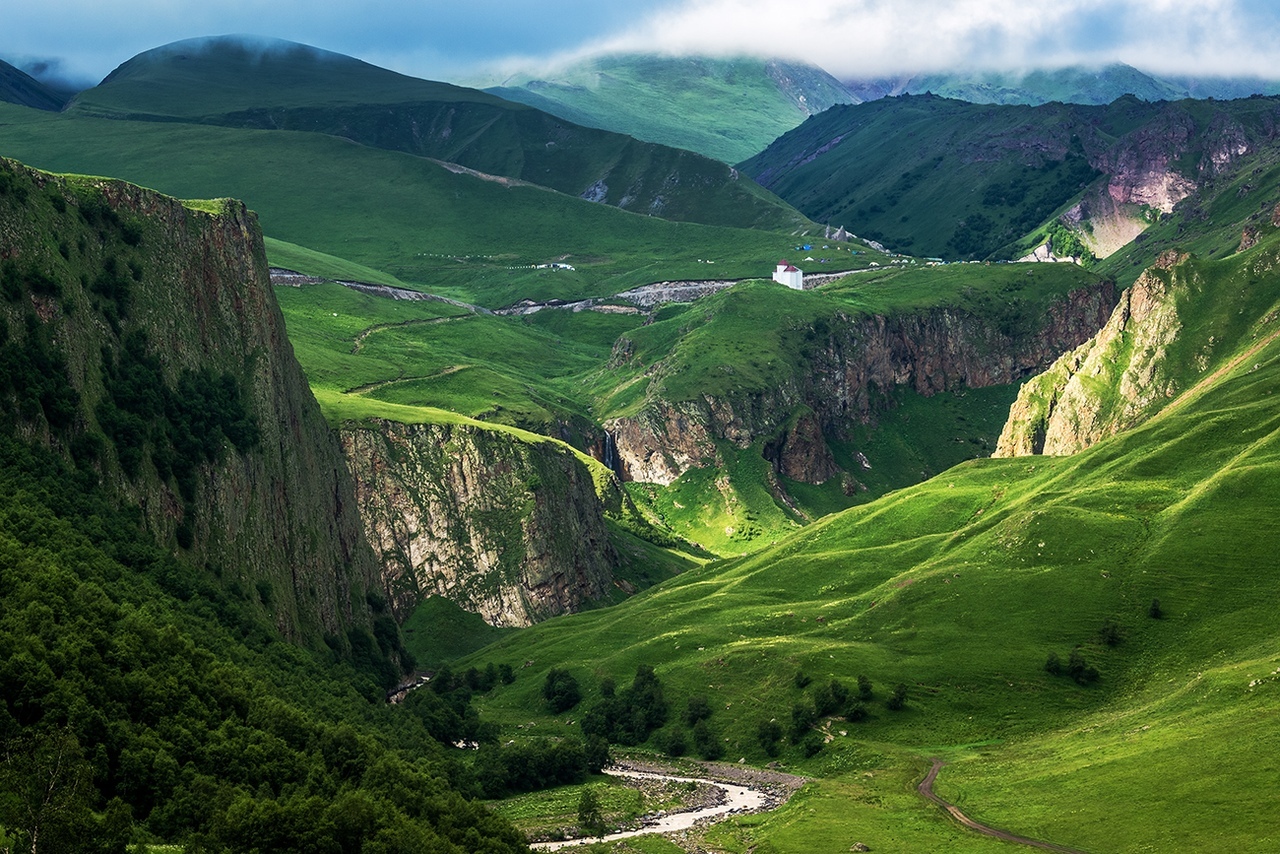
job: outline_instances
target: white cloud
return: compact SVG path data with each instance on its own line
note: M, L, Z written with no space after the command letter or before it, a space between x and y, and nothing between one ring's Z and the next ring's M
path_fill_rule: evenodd
M1222 73L1280 77L1280 5L1273 0L1022 0L831 0L805 5L785 0L632 0L627 4L586 0L494 0L280 0L266 5L256 0L47 0L6 9L0 35L0 56L61 58L64 73L98 78L135 53L178 39L227 33L255 33L309 43L428 77L443 69L501 70L505 57L526 56L512 65L528 68L604 50L780 56L807 59L842 77L967 68L1015 69L1122 61L1154 72Z
M807 59L842 77L965 68L1021 69L1076 64L1098 65L1119 61L1160 72L1278 75L1276 44L1280 44L1280 19L1267 0L1202 0L1194 4L1179 0L1060 0L1050 3L1010 0L839 0L804 7L784 0L689 0L677 8L652 15L634 27L596 47L608 51L660 51L672 53L747 54Z

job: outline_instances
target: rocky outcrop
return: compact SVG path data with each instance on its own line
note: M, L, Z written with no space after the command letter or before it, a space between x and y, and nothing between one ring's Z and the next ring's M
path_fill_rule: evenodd
M1160 403L1172 397L1178 390L1165 374L1166 352L1182 328L1172 291L1173 269L1186 258L1175 252L1167 252L1124 293L1106 325L1089 341L1061 357L1044 373L1023 385L1000 437L994 457L1007 457L1036 454L1061 455L1074 453L1140 422Z
M949 307L899 315L837 315L826 322L827 335L806 345L807 372L789 375L775 386L728 396L702 396L693 400L666 401L660 393L663 364L652 367L656 387L637 414L610 420L603 425L612 433L625 479L669 484L690 468L716 464L716 441L727 441L742 449L764 439L776 472L804 482L821 483L838 473L823 437L846 439L852 426L873 421L899 385L923 394L1012 383L1045 368L1064 351L1081 345L1105 323L1115 304L1114 286L1105 283L1071 292L1047 311L1035 329L1002 328L999 321Z
M763 456L774 466L774 473L795 481L813 484L821 484L841 473L822 431L820 423L810 412L802 414L778 436L764 444Z
M618 491L611 475L594 469L561 442L465 424L406 424L378 421L343 427L341 442L355 480L356 497L369 538L381 558L384 588L389 591L394 612L404 617L426 596L441 594L497 626L526 626L543 619L576 610L609 594L613 586L612 570L618 559L609 538L598 488Z
M27 422L24 434L95 472L98 481L124 504L137 507L144 527L182 561L211 570L227 584L253 592L286 636L313 641L371 621L365 593L378 583L375 561L363 535L349 479L335 436L328 429L293 353L270 285L262 236L254 214L237 201L205 202L195 207L124 182L51 176L0 160L0 236L0 253L34 285L29 299L8 299L0 308L9 329L49 338L64 361L76 408ZM125 384L126 366L149 383L144 390L108 391L108 374ZM231 407L253 430L238 433L229 423L218 427L216 406ZM205 406L188 405L180 419L156 406L170 408L204 392ZM199 452L166 437L180 433L204 444Z
M1107 175L1107 194L1118 205L1150 206L1169 214L1175 205L1195 190L1195 182L1174 168L1178 158L1185 154L1198 135L1195 120L1183 111L1171 107L1092 163Z
M1257 227L1253 226L1246 226L1242 231L1241 240L1236 252L1244 252L1252 248L1257 245L1261 237L1261 233Z
M715 465L718 456L708 425L705 411L697 402L673 405L658 403L647 406L636 416L609 420L603 425L611 436L620 475L626 480L668 485L690 468Z

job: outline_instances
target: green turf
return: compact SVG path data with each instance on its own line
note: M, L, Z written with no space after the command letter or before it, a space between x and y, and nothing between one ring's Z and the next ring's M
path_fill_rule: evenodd
M861 840L876 850L993 850L994 843L968 836L909 791L932 754L948 759L937 790L988 824L1086 850L1273 850L1280 809L1271 793L1280 726L1271 712L1280 696L1272 601L1280 533L1274 498L1280 488L1280 418L1272 395L1280 376L1280 281L1272 271L1278 250L1273 240L1253 252L1221 262L1194 262L1177 273L1201 287L1193 296L1202 321L1185 329L1182 347L1203 347L1206 335L1223 334L1195 385L1147 423L1071 457L972 461L916 487L831 517L749 557L695 569L611 609L549 621L520 635L520 651L536 663L531 675L486 708L499 720L525 715L544 668L569 665L590 692L605 675L623 682L639 663L655 665L670 698L712 692L719 702L712 720L728 738L726 753L764 763L753 729L760 719L785 718L801 694L791 676L800 668L820 682L868 674L877 688L867 722L830 724L833 741L811 761L786 747L783 761L821 779L796 802L768 817L743 819L716 833L728 850L837 851ZM1050 651L1064 658L1076 645L1101 673L1101 681L1084 687L1042 668ZM892 713L882 702L896 681L910 686L907 709ZM500 643L473 661L498 660L508 652ZM1109 620L1120 627L1116 646L1103 641ZM1147 615L1154 597L1162 602L1163 619ZM1236 298L1251 277L1255 286L1244 303Z
M237 197L256 211L267 236L368 267L422 289L497 307L525 298L540 300L609 296L636 286L669 279L736 278L766 275L796 245L792 235L675 222L629 213L533 186L509 186L450 171L422 157L361 146L323 134L250 130L186 124L122 121L54 114L0 103L0 151L41 168L56 171L113 175L184 198ZM880 256L831 253L830 270L863 267ZM535 269L552 261L570 263L575 270Z
M577 125L535 109L474 90L404 76L351 58L288 42L220 37L174 43L138 55L115 70L101 85L79 94L67 110L71 115L105 117L132 122L180 122L325 134L365 146L445 161L489 175L533 183L643 214L684 221L785 230L807 227L807 221L793 208L720 162L690 152L637 140L622 134Z
M486 645L518 631L517 629L495 627L486 623L479 615L463 611L458 605L440 596L431 596L419 604L401 626L406 647L414 657L419 667L434 668L473 652ZM520 662L510 662L515 666Z
M264 238L269 260L272 266L300 272L310 276L327 278L333 280L362 282L407 288L405 284L389 274L333 256L270 237Z
M671 57L652 55L609 55L587 59L557 70L507 76L487 91L584 124L618 131L642 139L691 150L735 164L761 151L778 136L836 103L850 103L853 99L834 78L812 65L751 58Z

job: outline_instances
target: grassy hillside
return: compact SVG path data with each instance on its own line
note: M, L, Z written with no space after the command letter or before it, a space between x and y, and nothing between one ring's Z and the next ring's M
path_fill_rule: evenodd
M175 43L138 55L115 70L100 86L80 94L69 108L73 114L130 120L203 123L227 126L327 134L372 147L451 162L484 173L524 181L648 215L683 221L785 230L805 227L805 218L775 197L710 158L597 129L579 126L535 109L474 90L407 77L347 57L288 42L253 42L232 36Z
M130 122L53 114L1 104L0 150L43 168L115 175L183 197L240 197L259 213L266 235L380 270L404 282L495 307L528 297L537 300L610 295L637 285L669 279L717 277L734 278L765 274L796 244L788 234L710 227L633 214L529 185L488 180L447 169L422 157L361 146L324 134L261 131L159 122ZM551 261L569 262L574 271L533 268ZM846 255L847 267L866 262Z
M166 843L216 850L353 850L368 842L396 850L521 850L522 837L475 803L444 746L450 740L421 717L385 706L385 692L412 666L376 581L378 567L362 533L342 460L289 348L264 269L264 256L252 214L229 200L184 203L119 182L39 173L4 159L0 164L0 646L0 831L6 850L123 854L135 844Z
M1127 96L1102 107L1050 103L1039 107L979 105L929 96L906 96L832 109L806 122L741 167L815 220L838 223L900 251L950 258L1016 257L1045 240L1044 228L1085 198L1082 222L1068 223L1088 240L1096 215L1100 228L1112 216L1147 224L1187 194L1216 194L1223 180L1269 166L1275 159L1272 128L1278 111L1276 98L1253 98L1235 102L1189 101L1149 104Z
M1148 260L1162 252L1175 248L1190 251L1203 258L1224 259L1236 254L1240 247L1258 239L1273 224L1280 201L1280 151L1271 150L1262 152L1243 167L1227 173L1200 193L1186 200L1170 214L1159 217L1135 244L1117 253L1098 266L1099 272L1113 276L1122 284L1131 283L1145 267Z
M784 61L752 58L672 57L639 54L598 56L560 69L510 76L486 90L503 98L533 106L577 123L617 131L641 139L694 151L730 163L737 163L761 151L778 136L832 105L855 102L839 82L817 67Z
M806 384L824 342L805 330L837 327L849 318L876 314L892 317L944 308L983 318L994 327L1025 335L1062 295L1097 281L1091 274L1070 265L963 267L871 271L801 294L762 281L748 282L690 305L670 305L650 315L546 310L523 317L480 316L444 303L395 301L361 294L335 284L276 288L296 352L330 417L361 417L369 406L427 407L562 438L600 455L604 421L633 413L654 399L677 405L709 397L737 404ZM691 472L668 491L634 484L631 494L680 534L722 554L757 549L811 519L905 486L991 450L1016 389L1003 387L924 397L909 389L888 390L873 419L829 440L837 463L867 487L846 494L838 476L822 486L780 482L797 509L788 509L772 491L761 438L744 449L721 443L723 466ZM855 457L859 452L871 459L870 471Z
M6 62L0 59L0 101L12 103L37 109L54 111L59 110L68 102L68 94L57 90L37 80Z
M528 721L539 672L567 665L585 685L588 707L602 678L627 682L638 664L652 665L666 687L672 729L688 696L714 697L711 722L726 757L768 762L756 730L772 718L789 729L794 710L823 703L833 677L856 694L855 676L869 676L874 694L854 719L818 714L817 753L781 743L784 764L819 778L796 802L769 816L732 821L709 838L727 850L845 851L853 838L877 850L992 850L995 843L962 833L937 809L903 792L934 754L948 759L937 790L983 822L1088 851L1192 849L1272 850L1279 808L1269 793L1280 729L1269 712L1280 691L1268 591L1276 584L1274 553L1280 542L1273 498L1280 486L1280 422L1271 393L1280 377L1280 281L1273 272L1280 239L1273 234L1261 247L1224 261L1193 261L1179 273L1200 284L1179 351L1212 353L1202 367L1171 353L1198 381L1147 424L1072 457L973 461L922 484L824 520L756 555L689 572L612 609L552 621L479 653L476 662L508 656L516 643L537 671L524 687L493 696L486 707L502 719ZM1065 664L1074 649L1100 677L1082 684L1044 669L1051 652ZM906 708L893 712L885 701L896 682L906 686ZM1247 286L1250 301L1240 306L1235 295ZM814 680L801 690L797 670Z
M742 169L819 221L841 224L861 235L879 240L897 251L949 258L985 257L1033 229L1073 199L1099 175L1090 164L1069 116L1079 109L1058 104L1044 107L982 107L931 96L912 96L835 108L814 118L774 143L769 149L742 164ZM1119 114L1102 118L1108 133L1117 135L1135 119Z
M501 106L502 100L471 89L409 77L341 54L283 40L238 36L184 40L149 50L123 63L97 86L77 95L71 106L72 111L119 118L136 117L197 119L265 107L301 107L404 103L414 101L464 102Z

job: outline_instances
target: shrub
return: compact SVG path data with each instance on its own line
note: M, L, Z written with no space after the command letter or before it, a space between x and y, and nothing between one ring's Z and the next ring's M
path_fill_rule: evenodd
M822 750L824 746L824 739L822 735L815 731L810 731L805 736L800 743L801 752L805 758L810 758L814 756Z
M587 736L584 747L586 764L589 772L594 773L599 773L606 767L611 764L611 757L608 742L598 736Z
M579 800L578 809L578 824L580 829L585 835L597 837L603 836L605 832L605 824L598 799L592 789L584 789Z
M547 674L543 687L543 695L548 707L553 714L559 714L577 705L581 699L581 693L577 680L567 670L559 668L552 668Z
M886 707L891 710L898 711L904 708L906 704L908 693L908 687L903 683L898 683L894 688L890 696L886 701Z
M812 680L803 670L797 670L794 676L794 684L797 689L802 690L809 685Z
M592 705L583 716L581 726L585 734L599 736L613 743L637 745L648 739L651 733L666 723L668 708L660 681L650 666L640 665L630 686L615 693L611 679L602 684L602 698Z
M860 675L857 677L858 689L858 695L860 700L867 702L873 699L873 688L871 680L866 675Z
M808 700L794 703L792 711L791 740L793 744L799 744L816 720L817 716L814 706Z
M1117 646L1122 641L1122 634L1119 625L1112 619L1106 619L1099 631L1099 638L1102 642L1111 647Z
M1084 685L1098 680L1100 675L1096 668L1088 665L1078 646L1070 653L1066 670L1067 674L1079 684Z
M844 718L848 721L854 723L864 721L869 717L869 713L865 704L859 700L855 700L846 707L844 714Z
M1153 619L1158 619L1162 618L1163 614L1159 598L1154 598L1148 610L1148 615Z
M670 757L681 757L687 752L688 746L683 729L677 726L671 726L659 732L655 737L658 747Z
M702 695L696 695L689 698L684 716L684 720L687 725L691 727L695 726L699 722L708 719L712 714L712 710L706 697Z
M1051 652L1048 657L1044 666L1045 671L1053 675L1059 675L1062 671L1062 664L1060 659L1056 652Z
M722 744L714 730L706 720L700 720L693 728L693 734L694 744L699 754L703 759L712 760L720 758L723 753Z
M850 696L848 688L837 680L833 679L830 683L819 688L814 694L815 710L819 716L834 714L847 705Z
M775 720L761 720L757 726L757 740L766 754L772 758L778 755L783 732L781 725Z

